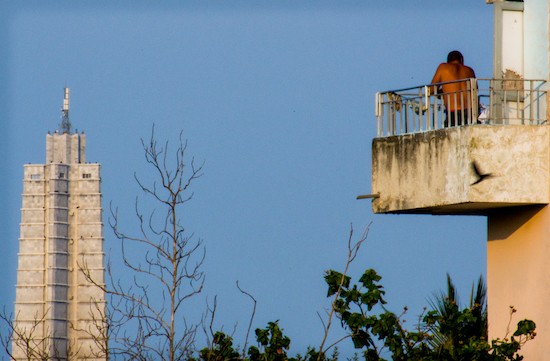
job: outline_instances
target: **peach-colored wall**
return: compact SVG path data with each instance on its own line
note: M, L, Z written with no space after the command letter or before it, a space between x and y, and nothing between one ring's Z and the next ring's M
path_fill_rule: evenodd
M489 327L489 339L505 337L509 321L510 305L517 310L510 324L510 332L514 331L518 321L527 318L533 320L537 325L537 335L535 339L526 344L522 352L527 361L547 360L550 354L550 212L549 206L533 206L509 209L488 216L488 243L487 268Z

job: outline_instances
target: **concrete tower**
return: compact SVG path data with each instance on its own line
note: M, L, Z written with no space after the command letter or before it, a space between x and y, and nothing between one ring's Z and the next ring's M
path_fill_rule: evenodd
M546 0L507 1L503 0L486 0L494 9L494 69L492 79L467 79L468 86L460 94L432 94L430 85L377 93L377 111L378 134L372 144L372 184L373 212L378 213L468 214L486 216L488 225L487 264L489 338L504 338L507 332L511 305L518 310L513 322L526 318L537 322L537 337L521 349L526 361L545 361L550 353L550 142L548 82L550 77L550 34L550 2ZM444 95L463 100L467 125L444 127L445 107Z
M69 118L69 89L65 88L60 130L46 136L46 164L29 164L24 166L24 183L22 201L14 328L12 352L15 359L70 359L105 360L104 316L105 302L104 292L97 286L104 284L104 256L103 247L100 164L86 163L86 138L84 133L72 133Z

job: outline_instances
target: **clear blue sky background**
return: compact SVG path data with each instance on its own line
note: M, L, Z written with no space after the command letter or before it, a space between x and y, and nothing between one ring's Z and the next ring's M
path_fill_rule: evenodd
M217 324L229 331L239 321L235 337L242 344L250 310L249 301L236 290L235 280L259 300L254 327L264 327L268 320L278 320L292 340L291 353L304 352L307 345L319 346L322 330L317 314L329 305L322 275L327 268L343 268L350 223L358 233L371 223L370 235L350 273L357 278L365 268L375 268L383 277L391 310L398 312L406 305L410 310L410 327L432 293L444 288L446 271L452 275L466 300L471 285L486 269L486 220L482 217L391 215L373 215L369 200L356 201L356 195L371 193L371 142L375 134L374 92L429 83L435 69L450 50L459 49L480 77L492 76L492 7L483 0L364 1L355 0L277 1L216 1L155 2L150 1L94 2L3 1L0 5L0 113L3 137L0 143L2 255L0 304L12 307L15 291L23 164L45 162L45 134L58 128L64 85L72 88L71 117L74 127L87 132L87 160L102 163L104 205L115 204L130 228L134 199L139 192L132 173L147 174L139 139L148 136L154 122L159 138L176 141L179 130L189 142L189 153L205 162L204 175L194 186L195 198L182 215L188 229L204 240L207 250L205 291L189 312L199 316L205 297L218 296ZM107 226L104 231L106 251L118 248L112 233ZM340 345L343 355L353 354L351 342Z

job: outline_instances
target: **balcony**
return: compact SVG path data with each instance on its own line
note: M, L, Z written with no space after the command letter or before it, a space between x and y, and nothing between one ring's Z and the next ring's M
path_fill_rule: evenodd
M466 89L462 92L441 94L435 91L440 84L430 85L377 93L376 100L377 137L373 140L372 153L372 177L373 209L374 213L486 214L496 208L542 204L549 204L549 154L550 136L547 125L546 103L547 99L546 82L540 80L481 79L468 79ZM445 104L461 104L462 112L446 113ZM456 123L446 122L453 115Z

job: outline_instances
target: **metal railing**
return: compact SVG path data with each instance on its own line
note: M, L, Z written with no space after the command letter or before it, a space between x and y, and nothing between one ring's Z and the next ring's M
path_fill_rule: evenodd
M511 124L541 125L546 123L546 103L547 83L543 80L487 79L475 78L451 82L432 84L377 93L375 108L377 123L377 136L381 137L428 131L447 127L492 124L506 125ZM453 92L442 92L441 87L461 89Z

